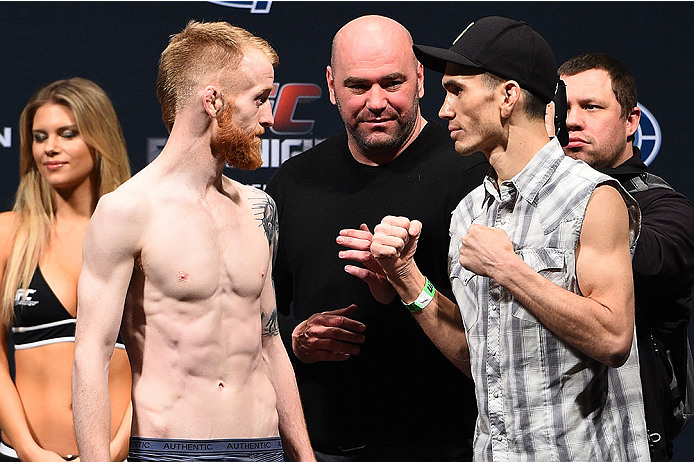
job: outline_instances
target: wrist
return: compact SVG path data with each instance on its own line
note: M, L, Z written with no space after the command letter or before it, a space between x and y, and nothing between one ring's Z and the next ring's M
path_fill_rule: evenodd
M420 272L416 265L410 265L407 271L400 271L395 274L395 278L388 274L388 280L404 304L408 304L414 302L421 292L427 278Z
M43 455L43 449L37 444L34 442L25 446L23 445L19 445L13 446L19 460L25 460L29 461L36 460L41 460Z
M433 284L425 276L423 286L417 297L411 302L406 302L405 299L401 299L402 302L411 313L415 313L424 309L432 302L436 294L436 290Z

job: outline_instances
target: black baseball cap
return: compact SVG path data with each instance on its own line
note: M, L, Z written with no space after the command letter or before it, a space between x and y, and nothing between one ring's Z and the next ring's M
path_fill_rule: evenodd
M443 73L448 62L489 72L502 78L516 80L520 86L547 102L551 101L554 96L558 77L555 57L548 43L536 32L525 23L497 16L490 16L478 20L467 26L448 49L417 45L412 46L416 57L425 67Z

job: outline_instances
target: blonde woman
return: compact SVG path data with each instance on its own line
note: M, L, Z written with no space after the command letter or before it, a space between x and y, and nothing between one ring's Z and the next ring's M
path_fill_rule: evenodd
M72 411L71 385L78 278L81 270L83 238L97 202L102 195L115 189L130 176L130 171L123 134L112 104L102 89L90 80L75 78L55 82L39 90L31 99L21 115L20 182L13 210L0 214L0 287L2 322L0 333L0 426L2 433L0 461L46 462L78 459ZM111 418L111 461L122 461L127 456L131 417L130 400L130 369L123 345L117 345L110 362ZM9 331L15 344L14 359L16 372L13 380L10 374Z

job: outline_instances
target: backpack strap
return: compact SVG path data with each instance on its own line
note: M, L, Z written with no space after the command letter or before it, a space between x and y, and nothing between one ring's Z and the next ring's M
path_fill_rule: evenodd
M622 183L623 186L629 193L640 192L655 188L663 188L675 191L665 180L660 177L649 172L643 172Z

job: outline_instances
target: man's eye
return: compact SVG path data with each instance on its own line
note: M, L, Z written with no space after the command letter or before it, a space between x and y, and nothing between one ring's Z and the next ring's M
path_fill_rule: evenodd
M390 82L385 85L384 88L393 89L400 87L403 83L402 81L392 81L394 82Z

